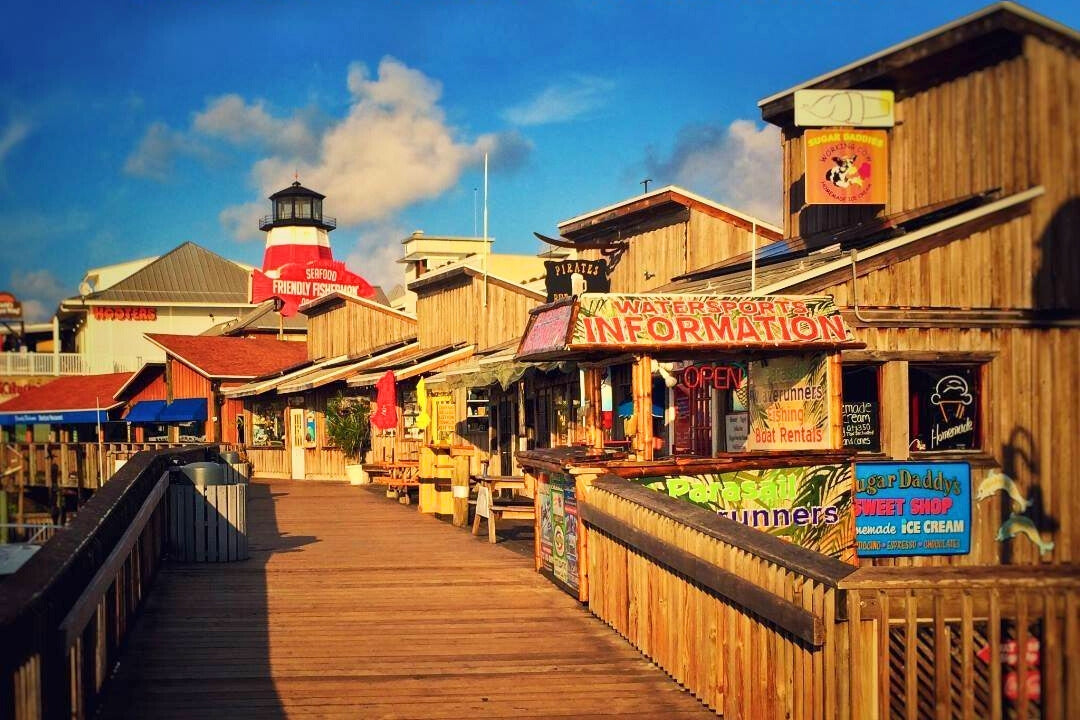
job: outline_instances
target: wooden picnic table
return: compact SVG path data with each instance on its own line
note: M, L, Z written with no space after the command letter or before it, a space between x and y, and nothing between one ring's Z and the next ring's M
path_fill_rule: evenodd
M523 519L536 520L532 483L529 478L516 476L473 475L472 479L477 483L477 495L476 510L472 527L472 535L479 535L480 518L487 519L489 543L496 544L496 519ZM523 502L518 496L518 492L528 497L528 503ZM511 497L504 496L504 491L510 491Z

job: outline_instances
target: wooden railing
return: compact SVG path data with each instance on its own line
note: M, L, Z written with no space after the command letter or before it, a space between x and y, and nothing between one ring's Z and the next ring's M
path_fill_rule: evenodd
M600 476L579 500L581 518L587 529L588 608L724 718L784 718L816 720L991 718L1063 720L1080 716L1080 568L1072 566L954 568L854 568L613 476Z
M167 527L164 499L170 465L207 459L218 454L218 445L140 453L131 458L82 508L77 518L36 553L17 573L3 580L0 608L0 718L56 720L92 717L99 693L124 638L153 581L166 549Z
M135 356L115 357L107 357L70 353L2 352L0 356L0 377L63 375L79 375L120 372L134 372L144 364L144 358Z
M7 443L0 446L0 470L6 471L11 485L96 489L116 471L119 464L144 450L158 450L174 447L188 447L194 444L110 442L102 443L71 442L67 443Z
M846 640L854 659L847 669L854 717L921 719L1080 718L1080 569L1075 566L924 568L862 568L839 584L846 592Z
M588 530L589 608L706 704L727 718L842 718L840 689L825 678L835 674L843 661L835 637L838 582L855 568L803 549L691 505L618 478L604 476L591 484L580 511Z

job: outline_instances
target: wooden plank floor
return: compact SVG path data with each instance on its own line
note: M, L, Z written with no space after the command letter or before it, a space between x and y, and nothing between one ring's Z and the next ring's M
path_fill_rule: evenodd
M336 483L306 483L275 480L251 484L248 513L251 560L223 565L168 564L159 577L115 675L101 713L103 718L585 718L594 717L665 718L716 717L579 604L533 571L532 560L386 498L371 489Z

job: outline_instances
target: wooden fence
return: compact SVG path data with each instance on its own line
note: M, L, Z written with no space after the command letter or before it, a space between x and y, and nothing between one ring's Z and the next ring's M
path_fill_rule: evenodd
M159 450L171 447L186 447L192 445L163 443L94 443L73 442L69 443L12 443L0 444L0 468L8 485L96 489L115 473L119 466L137 453L146 450Z
M218 445L138 453L129 460L83 507L76 519L41 548L17 573L4 580L0 606L0 718L47 720L92 717L101 687L117 658L118 650L167 550L166 492L170 465L208 459L218 454Z
M1080 717L1080 570L1074 566L950 568L854 568L613 476L601 476L588 488L579 510L587 529L588 608L724 718L790 718L794 720L956 718L1060 719Z
M1080 573L1075 566L1047 566L1042 567L862 568L839 583L845 592L848 642L852 655L862 660L849 666L854 716L904 719L1080 718Z

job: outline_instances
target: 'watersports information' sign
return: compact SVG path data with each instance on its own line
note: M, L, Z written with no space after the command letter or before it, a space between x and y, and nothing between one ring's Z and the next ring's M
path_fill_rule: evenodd
M857 463L855 467L855 523L858 555L862 557L964 554L970 553L971 513L971 490L970 467L967 463Z
M799 345L833 345L852 341L852 336L831 297L804 297L764 296L760 297L701 295L650 295L586 294L581 296L571 344L572 349L609 348L692 348L769 347Z

